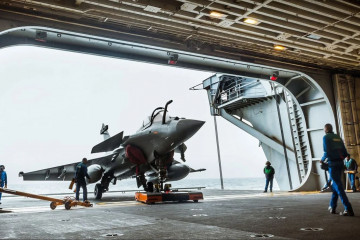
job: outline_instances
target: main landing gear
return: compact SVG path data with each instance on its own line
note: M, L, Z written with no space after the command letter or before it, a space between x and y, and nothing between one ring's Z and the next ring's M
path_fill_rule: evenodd
M144 174L142 174L144 173L140 174L136 176L137 185L138 189L140 186L143 186L144 190L147 191L148 191L148 186L147 181Z
M102 194L104 191L104 190L103 186L99 183L95 185L94 192L95 199L100 200L102 198Z
M96 184L94 189L94 193L95 199L99 200L102 198L102 194L108 191L109 189L110 182L114 179L115 182L116 180L113 175L114 174L109 173L105 173L101 180L101 182Z

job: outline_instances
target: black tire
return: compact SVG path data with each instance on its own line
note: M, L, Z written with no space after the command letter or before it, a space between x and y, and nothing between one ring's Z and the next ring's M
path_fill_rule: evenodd
M66 210L70 210L71 208L71 202L65 202L65 208Z
M147 182L147 191L150 192L154 192L154 186L152 182Z
M95 186L94 193L95 199L100 200L102 197L103 189L101 185L102 184L96 184Z
M53 210L55 210L57 206L55 202L51 202L50 204L50 208Z
M192 200L196 203L198 203L199 200Z

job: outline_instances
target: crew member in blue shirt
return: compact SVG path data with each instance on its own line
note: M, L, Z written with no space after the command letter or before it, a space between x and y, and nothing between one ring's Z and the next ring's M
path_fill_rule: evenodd
M345 163L344 163L346 171L352 171L348 173L347 172L351 185L351 189L355 192L356 192L355 179L355 175L357 171L358 166L357 165L356 161L354 159L350 158L350 154L349 156L348 154L345 160Z
M2 188L6 187L4 188L7 188L7 175L5 171L3 170L5 170L5 166L4 165L0 165L0 187ZM1 200L2 194L0 191L0 203L1 205Z
M324 154L321 160L321 164L325 164L324 161L328 158L328 169L332 183L332 196L330 202L329 210L331 214L336 214L336 210L338 198L339 196L344 206L344 211L339 214L346 216L354 216L354 212L345 192L341 180L341 176L343 169L344 165L343 160L348 154L344 144L341 138L337 134L333 133L333 129L331 124L325 124L324 130L326 134L323 138L323 144Z
M83 200L84 202L87 201L87 189L85 177L89 179L90 179L90 176L88 174L88 170L86 165L87 163L87 159L85 158L83 158L81 163L78 164L76 168L75 176L76 186L76 200L79 201L79 198L80 186L83 190Z

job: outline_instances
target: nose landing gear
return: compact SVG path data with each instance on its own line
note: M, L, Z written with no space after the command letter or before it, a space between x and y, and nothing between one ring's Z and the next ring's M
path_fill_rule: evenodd
M171 165L172 161L173 161L174 151L173 151L169 153L164 156L160 156L155 150L154 155L156 159L155 162L155 164L158 170L158 177L160 185L160 190L163 191L164 189L164 182L166 181L167 175L167 167Z

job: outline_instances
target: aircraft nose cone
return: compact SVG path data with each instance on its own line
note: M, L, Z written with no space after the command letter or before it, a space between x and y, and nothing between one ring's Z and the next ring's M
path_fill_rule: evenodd
M205 122L204 121L185 119L183 119L179 121L176 127L176 129L177 133L181 135L184 140L184 141L193 136L202 126Z

